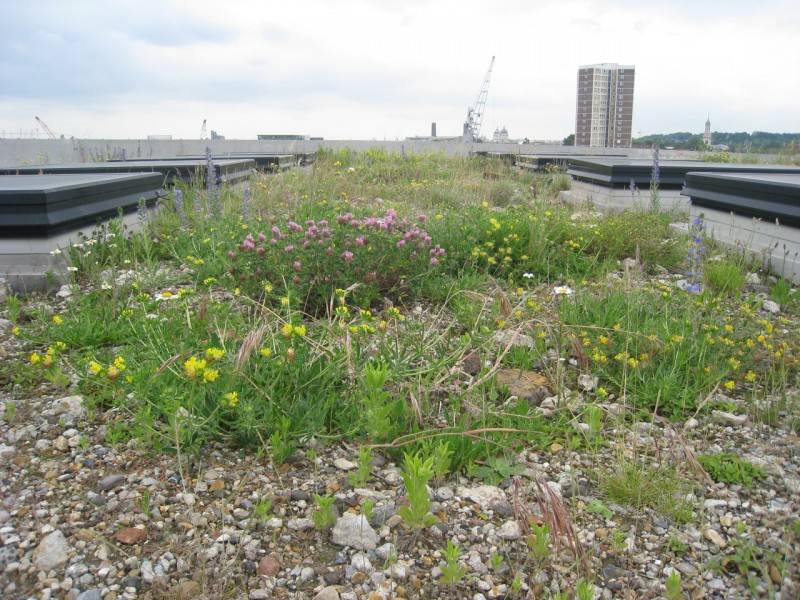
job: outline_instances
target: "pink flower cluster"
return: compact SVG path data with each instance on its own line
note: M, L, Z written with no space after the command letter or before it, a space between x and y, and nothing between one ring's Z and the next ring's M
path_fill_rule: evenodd
M272 246L281 244L286 254L293 254L300 244L304 249L314 244L324 247L326 256L335 256L335 246L344 246L344 251L338 255L346 263L352 263L356 258L354 250L370 245L370 237L365 233L370 230L380 233L389 233L396 239L395 246L399 249L407 248L411 250L410 257L416 260L419 251L429 247L433 240L426 230L420 228L416 223L405 218L399 219L395 210L389 209L382 216L359 219L349 212L336 216L336 223L356 230L356 235L347 233L334 244L334 234L327 220L307 220L304 226L294 221L289 221L284 232L276 225L271 228L271 237L259 232L256 237L249 232L238 248L243 252L253 251L262 256L266 251L265 242ZM433 267L439 264L439 258L445 254L445 250L437 245L429 250L430 263ZM289 258L292 270L299 274L302 266L301 261ZM419 215L416 220L423 224L426 220L425 215ZM232 250L228 255L233 259L236 255Z

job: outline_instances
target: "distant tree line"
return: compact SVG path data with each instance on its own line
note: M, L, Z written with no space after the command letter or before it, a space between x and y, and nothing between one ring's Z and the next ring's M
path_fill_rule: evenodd
M800 133L775 133L756 131L751 133L745 132L712 132L712 145L725 144L731 152L775 153L800 153ZM676 149L695 150L706 150L702 135L688 132L676 132L667 134L654 134L632 139L633 147L651 147L655 143L661 148L671 147Z

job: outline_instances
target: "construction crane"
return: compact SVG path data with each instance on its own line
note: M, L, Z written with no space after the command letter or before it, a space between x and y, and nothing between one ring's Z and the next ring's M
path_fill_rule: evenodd
M37 122L48 136L49 138L53 139L57 139L57 137L53 131L44 123L44 121L37 116L34 117Z
M464 129L463 134L465 139L472 141L476 141L479 139L482 119L487 98L492 71L496 56L492 56L489 67L484 78L482 85L475 103L473 107L468 108L467 116L467 120L464 124Z
M207 138L207 121L205 118L202 123L200 137L201 140Z

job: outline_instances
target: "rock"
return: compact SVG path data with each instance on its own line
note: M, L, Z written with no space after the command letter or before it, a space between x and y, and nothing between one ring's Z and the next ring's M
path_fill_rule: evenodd
M376 549L376 554L381 560L386 561L394 554L396 553L396 549L393 543L386 543Z
M33 559L37 568L46 572L51 570L66 563L70 548L65 537L60 530L55 530L42 539L33 554Z
M313 600L340 600L340 595L335 586L329 586L324 588L314 596Z
M307 518L293 518L288 520L287 525L288 528L295 531L302 531L312 529L314 525L311 519Z
M452 489L448 487L444 486L439 488L435 491L435 498L440 501L446 501L450 500L454 497L454 493Z
M723 425L738 426L744 425L748 419L748 415L737 415L726 411L712 410L712 419L716 422Z
M498 536L502 539L511 541L520 539L521 535L520 527L516 520L508 520L497 531Z
M249 600L268 600L273 597L271 591L266 589L259 589L255 590L251 590L249 593Z
M333 463L336 468L340 470L347 471L355 469L357 466L356 464L344 458L336 458Z
M585 391L589 392L593 390L597 387L598 381L598 377L587 374L582 374L578 376L577 381L579 388Z
M98 588L94 588L81 593L77 596L76 600L102 600L103 596L102 594L102 590Z
M72 289L70 284L65 284L60 287L60 288L56 293L57 298L68 298L72 296Z
M675 565L675 569L685 576L689 577L693 577L697 575L698 571L696 567L687 562L680 562Z
M534 371L526 371L519 369L499 369L496 374L496 381L500 387L508 389L509 394L528 401L534 405L538 405L551 393L549 387L549 382L546 377L539 373Z
M65 452L69 450L69 443L66 437L62 436L58 436L54 442L54 447L61 452Z
M98 486L99 490L104 491L108 491L119 485L125 481L126 477L121 474L113 474L105 477L99 482Z
M703 533L704 537L711 542L716 546L721 549L726 547L727 543L717 531L711 528L706 528Z
M457 495L472 501L477 504L484 510L495 510L496 507L507 503L505 492L501 488L494 486L482 485L472 488L461 487L457 488Z
M470 375L477 375L481 370L483 366L481 358L478 353L473 351L466 355L462 361L461 365L463 370Z
M77 419L82 417L86 414L86 410L84 406L84 400L82 396L78 395L72 395L55 400L53 409L55 415L69 414L71 416Z
M148 535L146 529L131 527L126 527L119 530L113 535L113 539L125 545L134 545L147 539Z
M332 542L337 545L350 547L361 550L374 550L377 546L379 539L377 534L363 515L357 515L350 513L345 513L336 522L332 531Z
M398 562L391 565L389 573L391 578L397 580L401 581L406 579L408 575L407 568L404 564Z
M535 340L530 336L511 330L500 330L495 333L493 338L495 342L502 346L507 346L526 347L531 348L535 347Z
M488 568L483 562L480 554L476 551L472 551L469 556L467 562L472 571L478 574L482 574L488 572Z
M683 429L689 431L696 429L699 425L699 421L696 418L692 417L685 422Z
M361 553L356 553L352 558L351 563L351 567L357 571L369 574L373 571L373 567L371 562L365 554Z
M758 274L756 273L748 273L745 279L746 283L750 285L759 285L761 284L761 280Z
M278 559L273 554L262 558L258 564L257 573L260 576L274 577L281 571L281 565Z
M772 314L778 314L780 311L780 305L772 300L765 299L762 306L764 310Z
M202 594L201 586L197 582L190 580L188 581L184 581L179 583L172 588L172 594L176 600L192 600Z
M310 580L315 576L315 572L313 568L309 567L305 567L300 570L299 580L302 582L306 582Z

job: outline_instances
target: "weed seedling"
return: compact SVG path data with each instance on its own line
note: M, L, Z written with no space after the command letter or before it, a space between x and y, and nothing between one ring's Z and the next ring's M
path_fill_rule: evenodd
M361 512L369 522L372 518L375 504L375 501L368 498L363 501L361 508Z
M531 533L526 540L532 557L538 562L542 562L549 557L551 551L549 546L550 538L550 532L549 527L545 524L540 525L533 523L531 525Z
M522 578L518 575L513 578L510 588L511 588L512 593L517 594L521 593L522 587Z
M583 579L578 582L576 589L576 596L577 600L593 600L595 593L595 585L586 580Z
M355 488L362 487L366 484L369 479L371 474L370 470L372 458L372 452L370 448L365 446L359 449L357 468L354 472L349 475L348 479L351 486Z
M323 496L316 494L314 497L317 508L312 517L313 523L318 530L327 530L335 524L336 519L333 510L333 505L335 501L335 497L328 495Z
M490 568L494 571L498 571L502 565L504 561L504 559L502 555L498 553L493 553L490 557L489 564Z
M611 519L613 516L613 512L604 504L598 500L592 500L586 508L587 512L598 514L602 516L606 519Z
M669 600L679 600L683 597L681 576L679 572L673 571L668 577L665 584L665 597Z
M149 490L145 490L142 494L138 501L138 505L140 509L145 516L149 518L151 517L151 493Z
M430 513L430 499L428 495L427 485L433 475L433 462L432 458L423 459L419 454L411 454L405 453L404 467L402 475L409 504L400 508L398 513L407 525L418 530L433 525L436 521L436 517Z
M443 555L445 560L445 565L441 568L442 572L442 580L449 585L453 585L459 582L465 574L465 569L458 563L461 553L460 548L450 540L443 551Z
M17 412L17 404L10 402L5 404L4 418L7 423L13 422Z
M731 453L698 455L697 459L703 467L715 481L731 484L738 484L751 488L755 481L765 478L765 473L763 469Z
M272 458L273 462L277 465L283 464L286 460L292 456L295 450L295 446L292 441L290 432L291 422L288 418L283 417L280 421L276 430L271 434L269 439Z
M257 502L254 506L253 513L256 519L263 522L268 518L271 513L273 505L273 501L267 498L263 498Z

